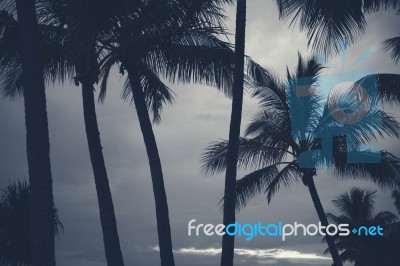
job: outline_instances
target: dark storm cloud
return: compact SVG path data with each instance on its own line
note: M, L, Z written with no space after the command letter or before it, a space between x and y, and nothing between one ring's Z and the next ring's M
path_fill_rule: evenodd
M206 178L200 168L201 153L209 143L228 136L230 111L230 101L215 89L201 86L171 85L177 94L175 105L164 109L162 124L154 127L162 161L169 204L174 249L194 248L198 249L219 248L222 240L217 237L188 237L186 224L192 219L205 223L221 224L222 216L218 205L223 193L223 174ZM69 85L64 87L57 86L47 90L52 163L55 201L65 227L65 234L57 242L58 266L106 266L102 242L97 200L85 135L82 113L81 91L78 87ZM120 100L120 91L124 80L115 71L109 80L109 92L105 103L97 106L97 111L107 168L116 211L120 237L126 265L154 266L159 264L159 254L153 249L157 244L154 202L147 157L136 115L132 106ZM305 34L299 32L296 26L292 29L278 20L277 9L273 1L253 0L248 3L249 9L246 52L261 64L283 74L286 66L292 67L296 64L298 51L308 55ZM252 200L247 207L238 214L238 220L243 223L284 221L288 223L299 222L307 224L318 222L307 188L300 184L289 189L283 189L267 206L264 194ZM3 188L9 180L19 177L27 177L23 101L10 102L2 99L0 103L0 184ZM397 35L399 18L389 13L368 16L369 27L366 35L348 50L348 62L353 62L365 51L370 49L375 53L358 68L374 69L378 72L400 72L379 44L385 39ZM274 238L256 238L250 242L238 237L237 247L243 249L283 249L321 256L326 247L319 237L297 237L283 242ZM328 172L320 171L316 184L327 212L336 212L330 202L338 194L346 191L353 186L377 189L373 184L363 182L341 181L330 177ZM299 266L314 265L312 261L296 261L282 258L265 260L237 256L238 265L254 266L259 265ZM218 266L219 256L195 256L177 253L177 265L204 266ZM245 96L243 128L257 109L257 102ZM377 210L393 210L393 205L388 193L378 193ZM233 31L234 8L229 7L228 12L231 20L228 24ZM335 58L337 64L341 59ZM241 171L239 177L246 173Z

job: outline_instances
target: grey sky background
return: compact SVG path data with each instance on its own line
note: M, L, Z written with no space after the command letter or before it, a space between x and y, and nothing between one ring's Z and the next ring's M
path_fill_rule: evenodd
M177 265L199 266L218 265L220 257L214 254L221 244L220 237L187 237L187 223L192 219L196 219L198 223L222 223L222 216L218 203L223 194L223 175L206 178L200 168L200 156L206 146L211 142L228 136L231 102L214 88L195 85L170 85L178 95L174 107L165 107L162 123L154 128L163 165ZM81 94L80 88L67 84L51 86L47 89L48 112L51 142L51 154L55 201L65 228L65 235L56 241L57 263L61 266L106 266L95 188L84 128ZM106 103L96 106L106 162L117 218L120 238L126 265L159 266L159 258L156 250L157 240L154 201L147 158L136 114L132 106L120 99L121 88L124 80L116 70L110 78ZM283 75L286 67L293 68L296 64L298 51L305 55L309 54L305 34L300 32L297 26L292 28L278 19L277 8L274 1L253 0L248 2L248 18L246 44L246 53L262 65L272 69ZM331 265L330 259L324 259L322 253L326 246L319 237L298 237L289 239L285 242L275 238L255 238L250 243L239 237L235 244L246 254L236 256L236 265L277 265L282 266ZM400 18L389 12L384 12L367 17L369 26L366 34L348 51L346 63L342 68L339 57L332 60L340 66L334 70L326 70L327 74L366 69L372 69L379 73L399 73L399 66L394 64L380 45L383 40L398 35ZM25 131L22 99L14 101L0 98L0 188L17 178L27 178L28 173L25 150ZM240 223L255 223L259 221L292 223L296 221L307 224L319 222L306 187L301 186L284 189L267 205L264 194L257 197L237 216ZM395 212L389 191L383 192L371 183L339 180L331 178L326 172L320 172L316 184L327 212L337 212L330 203L333 198L355 186L379 190L376 208ZM257 102L246 95L244 106L243 129L257 109ZM373 51L373 56L355 68L348 67L367 50ZM397 139L379 144L384 148L400 156ZM227 24L233 33L235 17L235 7L227 7L227 13L230 19ZM257 255L255 250L269 250ZM398 111L398 107L389 107L389 110Z

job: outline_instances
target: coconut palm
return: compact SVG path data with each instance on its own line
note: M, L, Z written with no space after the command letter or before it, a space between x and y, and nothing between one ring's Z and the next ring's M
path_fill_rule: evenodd
M40 55L42 52L40 45L39 33L34 0L16 0L16 9L19 20L18 23L19 32L18 36L19 40L18 44L21 50L21 65L24 73L22 83L25 89L23 94L25 106L26 142L29 173L29 178L31 186L31 192L29 206L30 244L32 261L32 265L37 266L55 266L54 236L53 223L54 218L53 205L52 178L49 151L50 150L45 90L43 76L43 63Z
M161 162L149 113L153 113L153 122L159 122L161 109L165 103L171 103L173 99L173 93L160 78L165 76L169 81L183 83L194 82L217 86L228 94L231 88L233 67L233 54L228 43L224 42L217 38L219 34L224 33L220 5L223 1L182 1L148 1L139 6L133 6L128 3L123 7L128 13L119 17L114 26L114 35L105 45L111 51L108 61L104 64L103 73L108 73L110 68L116 63L120 64L121 73L127 72L128 76L122 96L126 99L131 97L137 113L148 156L156 206L157 227L161 261L162 265L174 265L168 207ZM105 95L105 90L101 90L101 96Z
M112 3L105 1L96 1L95 5L93 1L55 1L39 0L37 7L40 23L39 28L42 45L46 51L44 58L45 68L45 75L47 83L53 83L57 80L64 81L71 78L75 75L75 81L77 85L81 84L84 114L84 119L89 150L94 176L99 205L101 223L106 256L108 265L124 265L119 239L114 209L102 148L96 114L94 95L94 85L99 79L100 58L103 51L99 49L97 44L107 29L104 19L110 9L104 8L105 4L111 7ZM3 33L0 43L1 59L0 70L3 78L2 87L5 96L12 98L24 93L25 88L20 82L22 74L20 66L20 53L18 46L14 45L16 33L18 30L16 26L17 22L11 14L4 11L1 13ZM5 7L12 13L14 7L10 4ZM89 3L98 8L86 8Z
M350 1L344 0L337 1L281 0L277 0L281 19L288 19L292 16L292 23L299 20L300 28L307 31L309 42L313 48L327 55L340 51L342 41L345 40L349 43L353 43L365 30L366 25L364 14L383 9L400 8L400 6L396 0ZM229 135L229 146L226 175L225 180L225 199L223 208L224 222L225 225L235 221L235 213L234 209L235 201L235 192L233 188L236 181L237 170L235 167L237 164L238 143L240 132L243 96L238 94L243 92L243 75L241 74L244 66L243 62L245 42L246 10L246 0L237 0L237 6L235 63L236 71L234 81L232 104L231 121ZM234 236L224 235L222 252L221 265L232 265L234 256Z
M105 19L96 18L100 21L106 21L113 34L107 31L102 31L102 39L95 43L92 38L87 42L82 41L78 43L86 49L88 44L95 44L104 49L101 53L101 75L103 79L101 86L100 99L104 100L108 75L112 66L118 62L122 62L121 72L128 70L130 76L139 74L138 78L130 78L125 87L122 96L127 99L135 88L140 88L143 92L136 92L133 97L137 111L148 151L156 199L156 206L161 257L163 265L173 265L173 258L167 205L160 162L147 108L153 113L153 121L158 122L163 104L172 102L173 98L172 91L160 80L159 75L163 75L173 81L187 82L191 81L200 82L210 85L216 85L228 94L232 75L232 53L228 44L219 40L215 35L223 32L222 18L220 4L227 1L185 1L141 1L128 3L124 2ZM92 86L97 77L96 64L92 53L86 56L81 57L83 51L72 49L73 53L78 54L76 69L78 73L76 79L78 83L89 78ZM88 40L85 32L74 39ZM69 42L62 39L62 44L71 50ZM74 10L81 10L72 4ZM131 57L134 50L136 57ZM82 62L90 65L82 66ZM75 1L79 4L83 1ZM136 85L139 80L140 86Z
M398 265L398 257L399 242L389 234L374 237L352 234L346 236L337 236L336 241L336 245L341 252L340 257L343 263L350 262L357 266L371 266L375 265L390 266ZM379 226L383 228L384 232L397 221L397 216L388 211L385 211L374 214L374 202L376 195L376 191L365 190L357 188L352 188L350 192L339 195L333 202L334 206L341 212L339 216L329 213L327 214L328 220L335 224L347 224L352 228L358 228L364 226L368 228L372 226Z
M236 26L235 41L235 67L233 89L232 105L229 135L229 142L227 154L227 165L225 178L224 195L225 199L223 209L223 224L226 226L235 222L236 218L235 216L236 194L235 185L237 177L237 165L242 112L244 85L244 71L246 20L246 0L238 0L237 3ZM227 234L223 236L221 260L221 265L226 266L232 266L234 257L234 237Z
M348 89L349 95L341 106L333 109L329 103L337 101L335 94L330 95L329 99L324 105L321 97L315 93L322 67L314 57L306 61L299 55L298 65L295 74L288 73L287 80L283 82L274 77L267 71L258 72L257 87L253 95L259 98L261 109L254 117L247 129L244 137L240 139L238 162L238 167L256 170L236 182L237 203L235 207L240 208L246 206L247 202L258 193L265 192L269 203L277 191L283 187L289 187L293 184L302 182L308 188L320 221L325 226L328 222L313 179L317 176L317 169L323 167L328 168L336 176L351 178L365 178L373 181L383 187L394 187L400 176L400 159L385 151L378 153L363 150L359 147L373 140L386 136L399 137L400 126L392 116L371 106L365 114L365 118L351 125L346 124L345 121L335 119L333 114L342 110L352 110L360 101L352 87ZM208 147L202 159L207 173L212 174L225 170L227 165L228 141L219 141ZM335 265L342 265L333 238L327 236L327 242ZM389 99L395 90L382 85L383 91L374 98ZM360 80L368 91L372 75ZM360 162L347 163L349 157L364 160ZM298 97L297 88L300 88L305 97ZM331 150L327 152L321 149L322 145L326 147L332 146ZM373 161L377 163L362 163Z
M367 26L365 15L382 10L400 10L400 3L396 0L362 0L358 1L338 0L276 0L279 8L280 19L289 20L291 24L298 23L301 30L306 31L309 43L313 49L326 55L340 52L343 39L347 44L352 44L364 34Z
M18 266L31 265L31 259L29 243L29 207L30 189L28 183L25 181L18 181L8 185L4 190L0 203L0 265L14 265ZM53 229L55 234L59 236L63 231L63 226L59 218L57 209L53 208Z

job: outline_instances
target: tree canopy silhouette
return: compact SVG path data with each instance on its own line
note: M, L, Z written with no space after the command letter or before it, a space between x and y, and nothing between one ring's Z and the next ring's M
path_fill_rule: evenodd
M328 220L336 224L349 224L351 228L358 228L363 226L368 228L372 226L381 226L385 232L384 236L378 235L374 237L370 236L351 234L347 236L337 236L335 240L338 248L341 252L340 256L343 262L351 262L358 266L373 266L377 265L386 266L392 266L397 265L399 257L398 251L400 246L399 241L399 229L397 216L388 211L383 211L378 213L374 213L374 208L376 191L365 190L358 188L353 188L349 192L341 194L332 202L341 214L337 215L327 213ZM397 229L391 231L391 227Z
M30 189L27 182L19 180L8 185L4 190L0 203L0 265L26 266L31 265L31 259L29 242L29 207ZM59 236L64 230L63 226L58 215L58 210L53 207L53 228L55 234Z
M318 167L328 168L336 177L371 180L381 186L387 188L393 188L400 177L400 159L386 151L375 153L361 149L362 145L366 144L375 139L386 137L400 138L400 125L392 115L375 108L369 109L362 121L347 126L343 121L335 119L332 114L340 109L352 108L360 102L351 92L358 86L348 88L349 96L343 102L347 105L331 109L327 105L337 96L331 95L325 103L321 96L315 93L317 86L322 65L314 58L306 60L299 55L298 65L294 74L288 72L287 79L282 81L272 75L267 70L258 69L257 80L254 96L260 100L260 110L253 118L245 133L245 137L240 138L238 158L238 167L256 170L236 182L237 208L245 207L250 199L259 193L266 193L268 201L283 187L288 187L301 182L309 188L312 199L322 224L327 224L327 219L317 192L314 182ZM203 166L208 174L214 174L225 170L227 166L228 141L223 140L212 144L207 148L202 158ZM392 79L388 79L389 84L385 84L381 78L377 90L382 89L379 94L375 96L375 100L397 100L398 91L393 88L389 89ZM336 264L341 263L333 239L327 237L329 249ZM324 137L331 138L332 148L330 153L322 152L320 139ZM365 162L349 163L347 159L352 152L362 157ZM307 157L307 162L312 165L301 165L302 154L311 152L312 156ZM360 80L355 84L364 84L364 88L368 88L366 80L370 80L373 76L368 76ZM297 89L301 88L308 97L299 97ZM375 158L375 163L367 163Z

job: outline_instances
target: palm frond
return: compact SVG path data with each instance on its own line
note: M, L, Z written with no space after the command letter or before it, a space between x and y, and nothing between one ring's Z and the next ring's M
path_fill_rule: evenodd
M337 225L342 224L350 224L351 226L352 222L351 220L348 216L344 215L337 216L331 213L327 213L327 219L332 223Z
M259 104L261 108L269 108L272 106L278 109L288 109L288 102L286 89L286 85L273 74L272 74L267 70L263 69L259 70L256 64L256 66L250 75L250 77L254 76L257 80L255 82L253 92L251 96L259 100Z
M343 41L349 44L354 43L365 30L367 24L363 12L362 1L334 0L277 0L279 9L280 19L291 20L291 24L299 23L300 29L306 31L310 46L315 50L322 53L327 56L341 51Z
M269 106L268 102L264 103L264 94L270 94L269 90L273 92L279 99L281 101L281 105L287 107L287 97L285 89L286 89L284 82L280 80L278 75L271 70L264 68L255 62L249 59L247 66L247 76L252 79L252 83L253 87L252 97L260 99L260 106L265 107Z
M105 100L107 92L107 86L108 80L112 67L116 64L117 60L117 59L114 53L108 53L103 59L101 63L100 64L100 77L101 81L100 86L100 90L98 100L99 102L103 103Z
M383 111L375 110L376 111L371 111L360 121L354 124L344 124L340 121L334 120L330 124L319 127L316 133L319 137L326 136L346 136L348 144L353 147L369 143L376 140L385 139L385 137L391 137L400 138L400 123L391 115Z
M359 86L368 92L368 96L373 100L378 96L380 101L384 102L395 103L400 104L400 75L396 74L373 74L362 78L362 79L358 80L352 88L353 89Z
M16 1L10 0L3 0L1 1L0 2L0 8L1 10L5 10L8 13L16 16Z
M400 37L395 37L393 38L387 39L383 44L384 48L388 53L389 51L392 58L395 62L396 64L399 62L400 58Z
M149 110L153 115L153 122L158 124L161 120L161 114L164 104L172 104L174 100L174 92L160 80L160 79L152 70L148 68L143 64L139 69L141 87L144 92L147 106ZM121 97L125 100L132 95L131 83L127 77ZM133 103L133 97L132 100Z
M379 101L386 102L396 102L399 95L392 84L397 83L396 79L398 79L397 75L381 74L364 77L355 83L352 87L330 94L322 112L322 115L313 131L314 137L318 138L325 136L348 136L347 142L350 142L352 147L356 145L365 144L371 141L384 138L387 136L399 138L400 134L400 125L393 115L380 110L379 105Z
M236 208L241 209L245 207L250 199L254 198L258 194L264 192L267 188L272 179L276 177L279 173L278 167L276 165L272 165L253 172L247 175L236 182L236 193L237 197L236 202Z
M22 74L18 41L18 29L17 22L11 15L3 10L0 15L0 27L2 31L0 41L0 70L2 94L7 97L14 98L21 95L23 91L22 82ZM47 83L54 83L57 79L61 82L72 79L75 72L74 63L64 48L65 30L59 27L40 24L39 28L41 43L44 51L47 51L43 54L44 72L44 78Z
M320 119L322 104L321 102L322 98L316 91L320 73L323 68L323 66L313 57L307 60L305 59L299 54L296 72L293 74L288 73L287 89L288 106L290 106L290 116L292 136L297 141L304 141L308 140L310 133L313 132L315 127Z
M271 102L271 106L268 108L264 108L258 111L252 118L248 126L245 131L245 137L255 137L268 136L269 133L271 137L281 141L285 141L291 138L290 131L290 121L289 114L284 110L280 111L272 101Z
M392 213L388 211L383 211L378 213L373 217L372 222L373 225L374 224L380 225L386 228L388 226L392 224L398 220L397 216ZM394 229L394 225L393 224L392 229Z
M399 2L396 0L363 0L363 10L368 13L376 12L382 10L394 10L400 6Z
M288 153L287 146L278 144L274 145L269 145L274 140L263 139L265 138L254 139L240 138L239 143L238 163L238 167L245 169L264 167L281 161ZM207 147L201 159L202 163L202 168L205 170L206 174L213 175L226 169L226 162L229 142L226 140L222 140L214 143Z
M1 92L3 96L12 100L23 95L22 80L22 68L20 63L18 62L14 62L7 65L5 65L1 67L1 71L0 78L1 76L0 86Z
M54 207L53 209L54 215L54 233L59 237L62 235L60 234L64 234L64 225L63 225L59 216L59 211L58 209Z
M270 203L272 199L272 198L279 189L283 186L287 188L294 184L299 184L301 179L302 173L299 168L296 161L294 161L289 164L279 171L279 173L275 178L271 180L266 189L265 192L267 195L267 199L268 203Z
M300 179L300 172L294 163L276 163L276 164L265 167L251 173L247 175L241 179L237 181L236 186L236 193L237 197L236 202L236 208L239 210L245 207L250 199L254 198L257 194L265 192L267 196L267 201L270 202L274 194L279 190L281 186L290 187L294 183L298 183Z
M376 196L376 191L367 190L363 190L358 188L352 188L349 193L344 193L337 196L335 200L332 201L338 210L346 216L350 218L353 222L356 221L361 223L367 221L372 218L374 206L374 200Z
M336 160L334 165L333 172L334 175L344 178L355 179L362 179L374 182L384 189L396 187L400 179L400 159L394 155L386 151L382 151L379 153L368 151L358 151L356 152L348 152L347 154L343 154L342 157L345 158L352 156L355 158L360 158L366 163L347 163L347 160Z
M76 65L75 55L70 53L67 47L66 38L67 32L61 27L52 26L44 25L40 25L39 29L41 30L42 47L45 52L43 57L44 63L44 77L46 82L50 83L54 83L58 81L62 84L67 81L71 81L76 73L75 65Z
M231 4L234 2L231 0L211 0L191 1L183 0L180 4L180 8L184 8L185 15L184 18L184 23L192 24L193 23L206 23L210 25L217 25L223 27L226 25L224 24L226 17L224 13L223 5L227 4ZM184 4L186 1L186 7Z
M198 31L193 31L171 36L164 42L158 43L153 50L149 51L144 59L144 61L160 74L167 78L172 82L187 83L191 82L213 86L215 86L223 91L226 95L230 95L233 82L233 62L234 54L229 44L222 41L206 32Z

